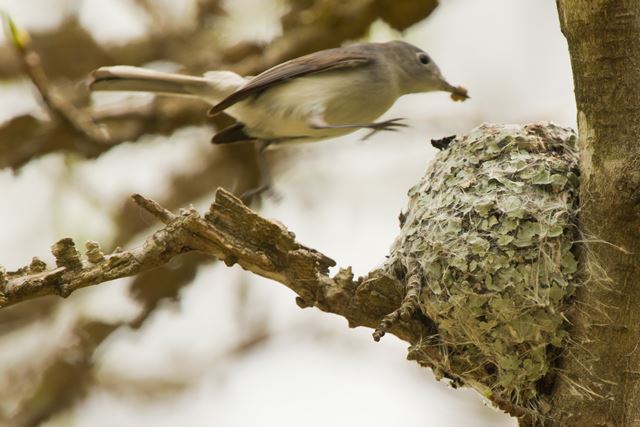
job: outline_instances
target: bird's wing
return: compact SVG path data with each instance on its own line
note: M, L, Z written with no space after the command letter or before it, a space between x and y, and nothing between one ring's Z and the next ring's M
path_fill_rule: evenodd
M305 75L343 68L350 68L362 66L372 62L373 58L360 54L355 54L339 48L314 53L288 61L269 69L255 77L246 84L225 98L210 109L209 115L214 115L251 96L258 95L271 87L284 83L293 78Z

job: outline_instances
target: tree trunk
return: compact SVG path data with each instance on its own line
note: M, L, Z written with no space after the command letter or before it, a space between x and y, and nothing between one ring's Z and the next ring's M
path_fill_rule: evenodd
M562 30L568 41L573 71L577 105L581 164L581 227L587 241L582 261L585 268L585 284L577 292L575 310L571 318L576 345L564 354L563 367L554 393L549 426L607 426L616 427L640 425L640 291L639 283L640 271L640 179L640 27L640 2L636 0L557 0ZM599 266L608 277L609 281L598 280Z

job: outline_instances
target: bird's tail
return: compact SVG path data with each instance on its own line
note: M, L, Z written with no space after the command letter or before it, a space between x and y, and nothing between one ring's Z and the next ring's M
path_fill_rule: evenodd
M149 92L168 95L192 97L202 99L213 105L246 83L244 78L230 71L216 71L207 73L205 77L198 77L172 73L161 72L148 69L130 66L110 66L99 68L90 74L89 85L92 91L126 91Z

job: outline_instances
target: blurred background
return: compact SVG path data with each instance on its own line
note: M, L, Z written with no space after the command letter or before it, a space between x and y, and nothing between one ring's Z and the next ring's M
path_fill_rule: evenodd
M319 250L362 276L382 262L398 230L398 213L405 207L407 189L419 179L435 152L428 140L465 132L483 122L526 122L549 120L575 128L575 109L568 53L553 0L376 0L20 0L0 0L0 8L32 35L32 46L48 79L45 90L66 109L91 120L78 129L47 109L6 36L0 40L0 263L10 271L22 267L36 255L53 265L49 246L62 237L72 236L80 247L87 240L99 240L105 250L134 247L160 225L128 200L130 193L141 193L174 210L190 204L205 210L219 185L239 194L258 183L254 150L248 145L217 147L208 143L215 127L230 124L229 118L206 119L207 106L198 102L129 94L88 94L83 81L91 70L103 65L128 64L198 74L211 69L230 69L249 76L294 56L356 40L384 41L401 38L429 51L451 83L468 87L471 100L454 104L444 92L403 97L384 117L406 117L411 127L396 133L380 133L363 143L361 132L337 139L268 152L279 198L267 198L253 205L262 215L279 220L296 233L299 242ZM516 421L493 409L471 390L454 390L435 380L431 372L405 360L407 344L390 335L375 344L368 329L349 330L343 319L313 309L299 310L289 289L202 256L188 255L147 274L78 291L66 300L47 297L0 310L0 426L201 426L357 426L516 426Z

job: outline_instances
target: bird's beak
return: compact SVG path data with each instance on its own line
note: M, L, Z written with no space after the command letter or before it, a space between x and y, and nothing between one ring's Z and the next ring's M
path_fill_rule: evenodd
M467 91L464 87L460 86L454 86L443 80L443 90L451 93L451 98L455 101L464 101L470 98Z

